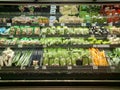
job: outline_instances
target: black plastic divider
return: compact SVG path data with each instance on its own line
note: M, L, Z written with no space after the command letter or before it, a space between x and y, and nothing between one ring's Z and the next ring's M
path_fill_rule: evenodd
M66 1L60 0L55 1L57 0L40 0L37 2L31 1L27 2L29 1L22 1L24 2L18 1L6 1L8 2L4 1L0 1L0 5L1 4L7 5L5 4L9 5L13 4L11 5L21 5L26 4L24 5L29 4L118 4L119 2L119 0L112 1L104 0L100 1L102 0L98 1L90 0L91 1L87 0L88 1L82 0L73 0L75 1L71 0L64 0Z
M69 44L65 45L64 44L62 45L54 45L48 46L44 45L46 46L42 45L24 45L21 47L18 45L0 45L0 49L5 49L3 48L9 47L13 49L43 49L44 47L47 48L55 48L59 47L66 48L93 48L91 47L98 48L103 48L107 49L108 47L108 49L113 48L120 47L120 44L83 44L77 45L79 44L73 45L72 44L68 45Z
M6 35L8 34L4 35L0 34L0 37L15 38L14 37L22 38L20 37L36 37L34 38L38 37L36 38L42 38L44 36L47 38L48 37L82 37L87 38L93 36L99 39L103 39L109 37L109 36L114 37L114 36L119 37L120 37L120 35L112 35L112 34L101 36L103 35L99 35L87 34L85 35L81 34L77 35L73 34L69 35L68 34L60 35L56 34L54 35L33 35L35 34L31 35Z
M5 67L1 67L0 72L9 71L5 73L15 72L13 73L19 73L17 72L21 73L25 72L23 73L27 72L25 73L29 72L27 73L31 72L35 72L36 74L36 70L39 74L41 72L42 73L46 73L44 72L49 73L53 72L56 73L71 73L69 72L74 73L111 73L112 72L110 67L112 66L99 66L98 69L93 69L93 66L70 66L73 68L69 69L68 70L68 66L46 66L46 69L43 69L42 66L38 66L40 67L37 69L36 69L32 66L30 67L26 66L25 69L21 69L21 67L19 66L15 67L17 66L13 67L12 65L12 67L8 67L4 66Z
M24 26L28 25L33 26L40 26L44 27L44 26L47 27L52 26L48 24L50 23L43 23L39 24L27 23L26 24L20 23L14 24L16 23L7 22L7 23L1 23L0 22L0 26L2 26L6 27L8 25L6 24L9 23L11 24L11 26L19 25L17 26ZM93 27L92 24L93 23L86 23L86 26L82 26L82 23L53 23L53 26L62 26L75 27ZM105 24L96 24L96 26L109 26L109 23ZM120 26L120 22L118 23L113 23L113 26L115 26L119 27ZM43 25L43 24L44 24L45 25ZM62 25L63 24L65 25Z
M15 68L17 67L8 68L4 68L0 70L0 74L1 80L108 80L106 79L111 80L120 80L120 76L119 78L120 73L118 72L111 72L110 68L108 67L99 67L98 70L93 69L92 66L81 66L79 67L72 67L72 69L70 70L67 69L67 67L47 67L47 69L45 70L41 69L43 68L41 67L38 69L34 69L34 67L25 67L27 68L22 70L20 69L18 68L20 67Z
M27 46L23 45L22 47L19 47L19 45L4 45L0 46L0 49L4 48L3 49L7 47L10 47L12 49L25 49L23 50L28 49L42 49L44 47L41 45L25 45Z

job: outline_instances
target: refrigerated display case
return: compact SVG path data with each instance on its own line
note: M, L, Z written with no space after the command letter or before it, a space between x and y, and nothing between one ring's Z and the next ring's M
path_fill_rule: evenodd
M17 83L42 83L39 85L44 85L53 83L55 85L64 85L69 83L71 85L97 85L95 84L102 85L107 85L114 84L119 85L120 79L120 1L118 0L73 0L23 0L25 1L19 0L1 0L0 3L0 83L11 83L9 84Z

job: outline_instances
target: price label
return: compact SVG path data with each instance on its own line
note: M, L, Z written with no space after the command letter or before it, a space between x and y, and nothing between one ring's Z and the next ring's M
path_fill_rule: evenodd
M96 27L96 23L92 23L93 28L95 25Z
M65 26L65 24L63 23L61 23L61 26Z
M56 5L51 5L51 9L56 9Z
M111 46L109 45L93 45L93 47L102 48L109 48Z
M22 48L24 46L20 44L19 43L18 48Z
M11 35L8 37L12 38L15 36Z
M53 23L49 23L49 26L53 26Z
M53 21L56 20L56 16L49 16L51 17L49 18L51 23Z
M107 24L107 22L104 22L104 24Z
M44 45L43 47L46 48L48 46Z
M51 9L50 12L50 14L56 14L56 9Z
M42 66L42 69L45 70L48 68L46 66Z
M95 35L91 35L91 37L95 37Z
M113 66L109 67L113 70L115 70L115 67Z
M56 5L51 5L50 14L56 14Z
M72 69L72 66L68 66L67 69L70 70Z
M81 26L86 26L86 23L81 23Z
M34 67L35 70L39 68L38 64L37 66Z
M21 17L25 17L25 15L21 15Z
M93 69L98 69L98 66L93 66Z
M113 22L111 22L107 24L110 26L113 26Z
M118 35L114 35L112 36L116 38L117 36Z
M25 66L21 66L20 68L21 70L25 70L27 68Z
M42 38L46 38L46 35L42 35Z
M40 26L45 26L45 23L41 23L43 24L40 24Z
M11 26L11 23L7 23L7 26Z
M108 38L112 36L110 35L107 36Z

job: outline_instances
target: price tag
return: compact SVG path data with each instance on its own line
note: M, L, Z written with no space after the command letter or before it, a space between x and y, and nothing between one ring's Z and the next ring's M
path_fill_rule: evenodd
M51 5L51 9L56 9L56 5Z
M48 68L46 66L42 66L42 69L45 70Z
M93 69L98 69L98 66L93 66Z
M109 48L111 46L109 45L93 45L93 47L100 48Z
M91 37L95 37L95 35L91 35Z
M96 23L92 23L93 28L95 25L96 27Z
M113 66L109 67L113 70L115 70L115 67Z
M38 64L37 66L34 67L35 70L39 68Z
M112 36L110 35L107 36L108 38Z
M45 23L43 23L39 25L44 26L45 26Z
M42 38L46 38L46 35L42 35Z
M19 43L18 48L22 48L23 46L24 45L20 44Z
M21 66L20 68L21 70L25 70L27 68L25 66Z
M50 22L54 22L52 21L56 20L56 16L50 16L49 20L50 18Z
M11 26L11 23L7 23L7 26Z
M81 26L86 26L86 23L81 23Z
M67 69L70 70L72 69L72 66L68 66Z
M25 15L21 15L21 17L25 17Z
M113 22L111 22L107 24L110 26L113 26Z
M107 24L107 22L104 22L104 24Z
M11 35L8 37L12 38L15 36Z
M118 35L114 35L112 36L116 38L117 36Z
M45 48L48 46L46 45L42 46Z
M61 23L61 26L65 26L65 24L63 23Z
M49 23L49 26L53 26L53 23Z
M50 12L50 14L56 14L56 9L51 9Z
M56 14L56 5L51 5L50 12L50 14Z

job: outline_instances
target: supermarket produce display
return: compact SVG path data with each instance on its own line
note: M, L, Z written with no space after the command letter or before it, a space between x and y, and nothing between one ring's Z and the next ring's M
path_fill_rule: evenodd
M88 4L81 4L71 5L73 4L68 5L64 4L50 5L39 4L34 5L30 4L31 5L0 5L0 74L2 75L6 73L5 70L15 75L15 73L23 75L25 79L38 79L46 79L48 74L48 80L53 78L57 81L57 77L52 77L50 78L49 74L54 76L56 73L60 78L65 79L64 77L59 76L64 75L70 74L70 79L93 79L95 77L86 78L87 75L88 74L107 74L116 75L120 74L120 5L118 4L113 5L105 4L96 5L94 4L86 5ZM106 78L97 76L95 79L104 79ZM26 76L31 74L34 76L34 77L30 76L30 78ZM5 75L3 79L10 79ZM111 77L116 80L120 77ZM74 76L78 74L83 77ZM86 75L84 78L82 75L82 73ZM15 77L17 79L21 79L21 77ZM43 75L43 77L39 77L39 75ZM107 79L111 79L109 76ZM33 74L37 74L35 76ZM13 79L14 77L10 77Z

